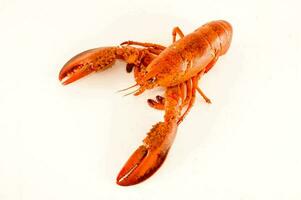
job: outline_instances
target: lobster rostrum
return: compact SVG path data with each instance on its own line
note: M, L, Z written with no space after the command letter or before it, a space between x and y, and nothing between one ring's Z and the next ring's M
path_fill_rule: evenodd
M212 68L220 56L224 55L228 51L232 37L232 27L227 21L220 20L207 23L186 36L182 32L179 27L175 27L172 32L172 44L168 47L157 44L132 41L123 42L120 46L95 48L81 53L72 58L64 65L59 74L59 79L65 85L73 82L93 72L102 71L112 66L117 59L123 60L127 63L126 68L127 72L134 71L136 86L140 87L134 91L134 95L138 95L149 89L161 86L166 89L164 97L158 96L154 99L148 99L148 104L153 108L165 111L164 121L155 124L143 141L143 143L130 157L117 176L117 184L127 186L137 184L151 176L162 164L166 157L175 137L178 125L182 122L194 103L197 91L204 98L207 103L211 103L210 98L209 100L198 86L199 79ZM180 35L180 39L176 40L176 35Z

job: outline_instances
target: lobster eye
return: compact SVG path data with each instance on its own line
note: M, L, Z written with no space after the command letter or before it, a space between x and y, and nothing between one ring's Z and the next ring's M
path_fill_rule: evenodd
M155 79L157 78L153 77L149 79L148 78L148 83L153 83L157 80Z

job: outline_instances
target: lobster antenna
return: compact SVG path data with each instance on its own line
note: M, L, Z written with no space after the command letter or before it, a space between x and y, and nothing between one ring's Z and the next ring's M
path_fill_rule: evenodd
M136 84L124 89L118 90L117 93L119 93L127 90L135 87L139 85L136 83Z
M131 92L124 95L122 96L124 97L130 95L139 91L141 89L139 88Z

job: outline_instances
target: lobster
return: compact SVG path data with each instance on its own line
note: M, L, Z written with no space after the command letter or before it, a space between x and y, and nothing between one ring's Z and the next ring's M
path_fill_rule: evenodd
M223 20L209 22L191 33L185 36L179 27L175 27L172 32L172 44L167 47L157 44L133 41L126 41L115 47L101 47L85 51L72 58L64 65L59 74L59 80L65 85L73 82L93 72L102 71L107 69L112 66L117 59L121 59L127 63L126 68L127 72L134 72L134 76L136 84L128 88L139 87L135 91L129 94L140 95L145 91L157 87L162 87L166 89L164 97L158 96L154 99L148 99L147 102L153 108L165 111L164 121L154 125L143 141L143 144L132 154L119 173L117 177L116 184L123 186L127 186L137 184L145 180L157 171L164 161L175 138L178 126L189 112L195 101L197 91L204 98L207 103L211 103L210 99L206 96L198 86L199 79L213 67L220 56L224 55L228 51L232 38L232 26L227 22ZM177 40L177 34L181 38Z

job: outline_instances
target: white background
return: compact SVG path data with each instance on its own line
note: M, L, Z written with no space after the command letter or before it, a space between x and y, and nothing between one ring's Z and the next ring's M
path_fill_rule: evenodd
M276 1L217 1L213 0L151 1L132 0L126 1L68 1L0 0L0 168L0 200L33 200L132 199L219 199L240 200L263 199L301 199L301 157L300 98L301 73L300 64L301 28L300 0ZM84 50L100 46L114 46L125 40L134 40L170 44L172 27L179 25L184 33L188 33L205 23L217 19L225 19L233 25L234 30L233 41L229 51L203 79L200 85L213 103L208 105L199 97L191 112L178 129L178 134L167 160L156 174L141 184L130 187L121 187L115 184L116 175L129 156L140 143L152 125L162 119L164 113L148 108L146 99L162 92L159 88L137 97L124 97L116 91L134 83L133 75L125 73L125 63L119 62L112 68L102 73L94 74L64 88L58 81L58 73L63 64L72 56Z

